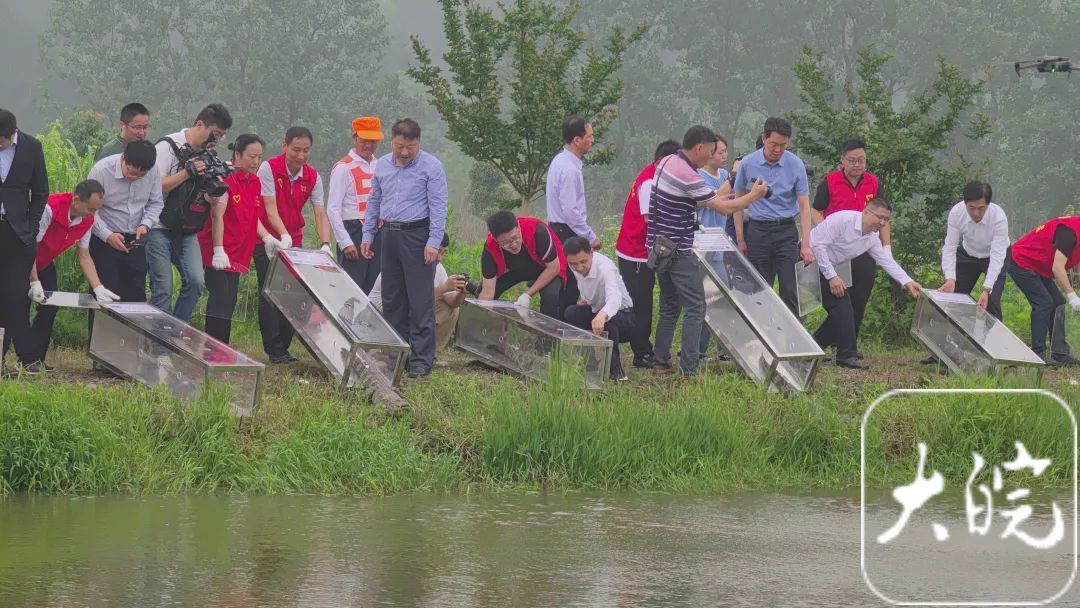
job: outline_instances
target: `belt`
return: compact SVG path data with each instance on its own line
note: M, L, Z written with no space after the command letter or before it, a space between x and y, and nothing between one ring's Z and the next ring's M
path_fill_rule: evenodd
M770 226L777 226L789 224L794 224L797 216L790 216L790 217L778 219L764 220L755 219L751 218L749 221L756 224Z
M416 229L426 227L428 227L430 223L430 218L423 218L423 219L410 222L402 222L386 221L382 226L393 231L403 231Z

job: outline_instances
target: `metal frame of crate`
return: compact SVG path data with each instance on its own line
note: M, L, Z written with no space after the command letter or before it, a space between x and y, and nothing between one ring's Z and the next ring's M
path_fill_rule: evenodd
M1011 367L1032 368L1036 374L1035 384L1040 383L1045 364L1032 350L1003 323L979 307L968 294L945 293L930 289L923 289L914 313L911 334L954 373L999 373ZM944 331L950 347L961 353L969 353L973 358L970 362L960 361L928 332L936 325Z
M535 340L549 340L556 344L563 357L582 349L602 349L602 355L595 358L589 368L594 370L591 379L589 372L584 374L586 388L599 390L608 377L612 353L612 341L511 302L495 300L482 301L470 298L463 303L455 339L455 347L483 361L520 377L527 377L547 383L549 376L544 372L538 372L514 357L536 357L552 359L555 348L545 352L529 351L517 356L509 352L512 348L508 334L512 327L521 329ZM488 352L473 344L472 336L475 331L493 347L502 347ZM488 339L488 331L502 331L499 336ZM504 320L501 330L498 320ZM552 335L558 332L562 335Z
M329 254L321 250L288 249L280 251L270 264L263 290L265 297L285 316L303 342L339 383L342 391L355 385L359 371L362 367L367 373L382 373L390 384L397 385L403 373L411 348L374 307L363 292ZM313 328L311 321L313 315L321 315L319 328ZM329 329L329 333L321 334L322 329Z
M799 317L804 317L822 307L822 293L820 268L816 261L808 265L799 260L795 265L799 313ZM851 260L834 264L834 269L837 274L844 282L846 287L850 289L853 285Z
M98 303L91 305L76 305L72 307L92 309L93 328L86 352L91 359L119 376L148 384L165 384L178 398L188 399L198 395L199 387L221 383L235 387L238 381L229 374L254 375L256 380L250 388L250 400L230 402L233 413L240 417L254 416L258 411L265 365L200 330L146 303ZM185 377L197 375L190 370L177 369L171 357L177 357L202 371L202 378L187 378L189 382L181 382ZM135 351L134 360L122 362L116 360L116 354L108 351L118 348L122 351ZM132 333L148 341L140 344L128 344ZM141 378L136 367L144 371L156 366L155 370ZM161 357L169 358L169 365L162 364ZM157 382L151 382L148 376L157 376ZM147 352L146 346L160 354ZM131 332L126 336L115 334Z
M746 374L776 390L802 392L811 389L825 354L796 317L721 229L705 229L695 234L694 252L702 269L706 298L706 325ZM723 273L718 270L717 261Z

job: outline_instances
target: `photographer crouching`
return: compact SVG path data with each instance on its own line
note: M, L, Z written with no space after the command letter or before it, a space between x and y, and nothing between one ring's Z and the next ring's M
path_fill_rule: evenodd
M213 149L232 125L231 115L223 105L214 103L207 106L198 114L192 126L162 138L157 144L157 169L160 174L165 203L158 222L147 236L146 251L151 287L150 303L184 321L189 321L205 283L203 263L197 236L211 216L211 205L224 205L228 187L224 181L231 171ZM175 263L181 278L181 289L173 307L172 267ZM224 264L221 269L229 267L229 260L215 260L214 267ZM213 223L220 223L223 217L220 213L211 218Z

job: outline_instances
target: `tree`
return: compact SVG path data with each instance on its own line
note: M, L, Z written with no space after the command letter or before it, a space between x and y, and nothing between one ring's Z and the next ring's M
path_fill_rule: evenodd
M529 201L543 188L548 163L562 145L559 126L567 115L580 114L591 121L598 141L616 115L615 107L622 95L623 81L616 76L627 48L645 34L644 24L628 34L616 26L602 47L586 46L586 34L570 25L580 7L575 1L561 8L542 0L517 0L510 6L500 4L501 18L470 0L441 0L448 51L443 56L450 73L449 79L434 62L430 51L416 36L411 38L417 64L406 73L427 88L433 104L448 126L448 138L457 143L461 150L478 161L493 165L514 189L524 212L528 212ZM588 161L603 164L611 159L611 150L601 150Z
M882 77L882 70L891 57L870 45L859 52L855 72L859 82L838 84L824 66L824 56L807 48L794 68L807 109L788 114L795 128L794 143L800 153L821 160L830 171L836 166L843 141L856 136L867 143L868 170L878 176L884 192L894 205L893 250L896 257L913 275L935 273L944 232L943 221L964 182L977 176L979 168L958 153L949 158L943 152L952 148L964 116L972 108L985 83L964 77L957 68L938 57L936 78L925 91L911 96L902 109L898 109L894 96ZM887 335L905 335L911 301L895 296L893 314L879 317L888 321ZM977 112L970 118L965 137L980 141L991 131L987 119ZM837 88L843 94L837 99Z

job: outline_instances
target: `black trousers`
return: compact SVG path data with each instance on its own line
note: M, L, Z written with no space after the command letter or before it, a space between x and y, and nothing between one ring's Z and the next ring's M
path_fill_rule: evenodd
M6 220L0 220L0 327L5 328L0 361L7 352L9 345L13 343L20 362L29 363L35 360L37 350L34 344L30 328L29 314L30 310L29 287L29 276L36 257L37 247L36 241L29 245L24 242Z
M561 277L556 276L549 284L539 291L540 303L540 312L545 315L557 319L562 319L562 313L565 308L563 300L564 287ZM494 298L499 299L503 293L518 284L524 282L531 286L533 280L525 278L509 270L508 272L497 278ZM573 275L568 270L568 275Z
M253 257L256 270L258 287L258 317L264 352L270 357L283 357L287 355L294 335L294 330L289 322L284 316L263 294L263 289L268 273L270 261L265 252L264 247L257 245Z
M226 344L230 343L232 319L237 302L239 285L241 274L236 272L232 272L210 268L205 268L205 284L208 291L205 317L205 329L208 334Z
M381 231L376 231L372 246L373 258L369 260L361 255L357 260L350 260L345 257L340 247L338 249L338 260L340 265L365 294L369 294L373 287L376 279L381 271ZM363 238L363 222L359 220L344 220L343 223L358 251Z
M634 329L630 342L635 359L653 355L653 346L651 341L655 278L655 273L647 267L646 262L636 262L624 259L620 257L618 261L619 270L625 285L633 302L634 318Z
M429 234L429 225L399 230L384 226L380 231L382 235L381 251L382 259L382 291L384 316L389 323L410 345L411 353L408 365L409 372L428 373L434 365L435 347L434 282L435 264L425 264L424 251Z
M1056 314L1058 309L1066 305L1066 300L1053 279L1044 277L1030 270L1016 266L1009 254L1006 264L1008 272L1014 283L1025 295L1031 305L1030 321L1032 349L1036 354L1045 355L1047 347L1046 342L1049 334L1051 338L1051 354L1069 354L1062 318Z
M843 297L839 298L833 295L830 289L828 280L819 274L821 287L822 304L828 314L826 319L813 335L814 340L824 349L833 346L836 350L836 360L856 358L857 353L857 336L851 290L847 291Z
M795 265L799 258L799 238L797 226L794 220L776 224L755 220L748 221L746 236L748 258L771 288L776 278L779 282L779 295L785 304L793 314L798 315L798 298Z
M612 375L622 375L623 370L620 357L619 344L630 341L635 331L634 310L621 310L606 321L604 328L613 344L612 356L609 370ZM571 325L591 332L593 319L596 315L589 306L571 305L564 310L564 321Z
M93 237L90 244L90 254L102 284L108 289L118 295L123 302L143 302L147 301L146 294L147 260L144 246L133 248L127 253L116 250L100 239Z
M566 285L563 289L561 305L558 309L560 313L568 306L576 305L580 297L580 293L577 284L576 278L568 268ZM565 243L570 238L577 236L567 224L561 223L553 223L549 225L561 243Z
M967 253L962 246L957 248L956 261L956 279L955 292L961 294L970 294L980 276L984 275L988 270L990 258L976 258ZM1011 257L1011 247L1006 254L1006 262L995 282L991 291L986 311L1000 321L1002 317L1001 298L1004 289L1007 273L1008 261Z
M44 361L51 341L51 336L55 320L59 310L58 307L37 305L34 317L30 326L30 331L34 351L30 362L37 361ZM51 262L48 266L38 271L38 278L46 292L57 290L58 279L55 265Z
M866 307L871 296L876 276L877 265L872 256L868 252L851 259L852 285L848 292L852 301L853 314L855 326L856 339L861 329L861 324L863 320Z

